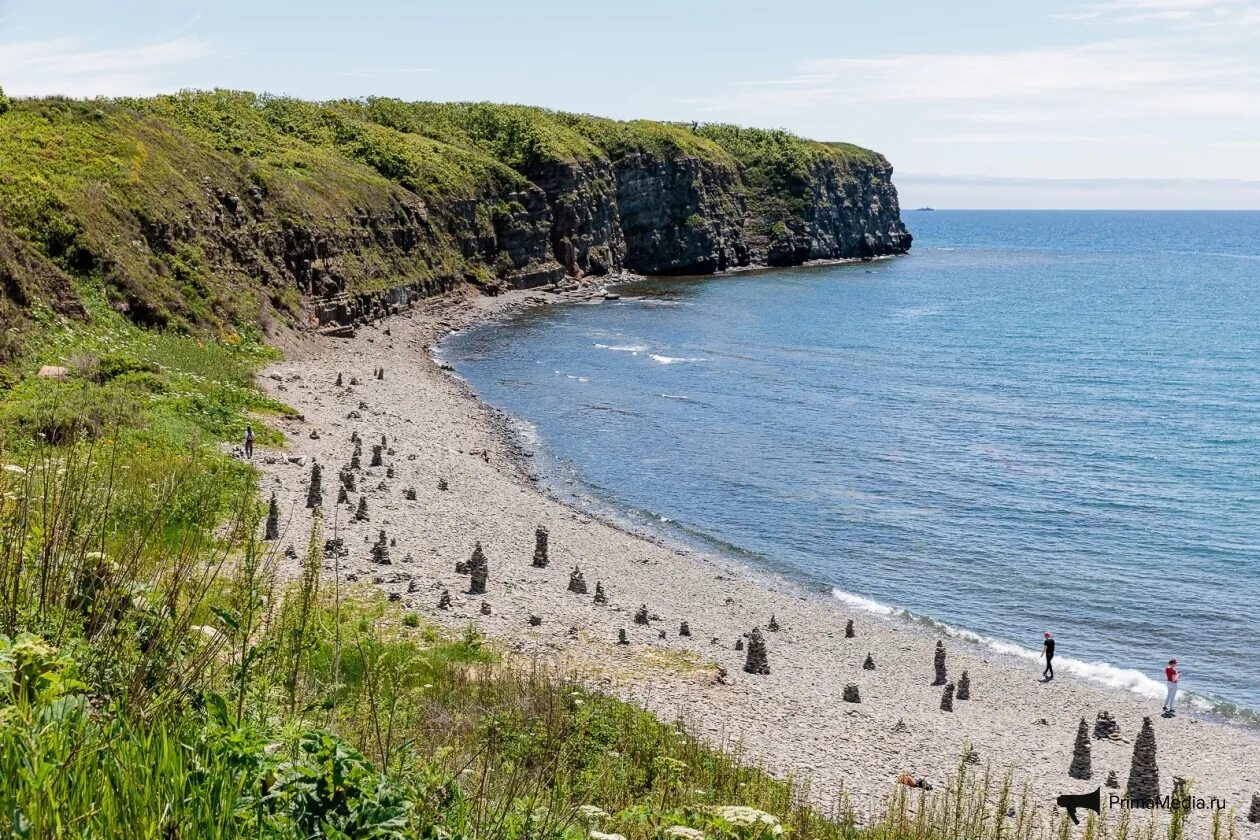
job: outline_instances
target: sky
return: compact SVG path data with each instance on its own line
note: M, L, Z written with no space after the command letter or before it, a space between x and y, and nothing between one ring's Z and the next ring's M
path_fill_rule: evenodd
M1107 0L1028 2L1021 0L867 0L863 2L658 0L612 3L575 0L412 2L397 0L230 0L148 3L127 0L0 0L0 84L9 95L117 96L222 87L321 99L378 95L412 99L516 102L622 118L715 121L783 128L817 139L850 141L887 155L905 207L1260 208L1260 0Z

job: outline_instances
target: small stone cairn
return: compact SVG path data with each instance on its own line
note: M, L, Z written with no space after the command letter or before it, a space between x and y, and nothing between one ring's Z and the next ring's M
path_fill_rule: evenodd
M634 623L638 625L649 625L649 619L646 605L641 605L636 612L634 616Z
M679 632L679 636L684 637L690 637L691 635L690 627L688 622L684 620L680 623Z
M1085 780L1092 778L1092 765L1090 731L1087 721L1083 716L1080 720L1073 749L1073 754L1068 773L1071 778Z
M271 541L277 540L279 536L279 519L280 513L277 495L273 492L268 503L268 512L265 525L265 531L264 540Z
M968 672L965 669L958 680L957 691L955 696L957 700L964 701L970 700L970 684Z
M312 467L306 504L307 508L316 508L322 506L322 471L319 464L315 462Z
M338 489L337 504L348 504L348 494L344 484L339 484Z
M488 574L488 563L479 541L475 545L472 555L466 566L470 579L469 595L485 594Z
M1157 798L1160 794L1159 774L1156 755L1156 739L1150 716L1144 718L1141 730L1135 740L1131 767L1126 788L1126 796L1135 803L1143 803Z
M1110 739L1108 740L1118 741L1122 740L1118 724L1112 713L1106 710L1102 710L1098 712L1093 731L1093 738L1097 740Z
M1117 772L1114 770L1110 770L1105 781L1105 786L1114 789L1119 789L1120 786Z
M339 372L337 375L335 382L335 387L342 387L343 383L343 375Z
M438 602L438 609L447 610L451 609L452 601L450 593L448 589L443 589Z
M743 636L739 638L737 638L734 649L738 652L739 651L744 651L745 648Z
M404 490L404 498L409 501L416 501L417 497L417 491L414 487L410 487Z
M371 548L371 562L380 565L390 565L389 544L384 530L381 529L378 538Z
M440 491L447 491L449 487L447 480L444 478L439 478L437 485L437 489Z
M354 521L368 521L369 519L366 496L362 494L359 498L357 508L354 517Z
M1249 822L1255 824L1260 822L1260 793L1254 793L1251 798L1249 810L1247 818Z
M567 588L570 593L585 595L588 592L586 583L579 567L575 566L570 577Z
M356 492L356 482L353 470L348 466L340 471L339 476L342 485L348 492Z
M940 704L940 710L948 712L953 712L953 705L955 690L955 685L952 683L947 683L944 687Z
M372 456L369 465L371 467L377 467L382 465L382 453L383 447L380 445L374 445L372 448Z
M536 627L542 625L542 618L535 614L531 614L528 619L529 625Z
M537 568L545 568L549 565L548 548L549 534L545 527L537 526L535 533L535 547L531 565Z
M594 594L594 603L602 605L607 605L607 597L601 582L597 581Z
M872 671L876 670L876 666L872 656L869 651L862 665L864 670Z
M848 619L846 623L845 632L845 638L854 638L855 634L854 623L852 619Z
M742 670L751 674L768 675L770 671L764 639L759 628L754 628L750 634L746 660Z
M859 688L856 684L846 684L843 689L842 698L844 702L853 703L861 703Z
M944 686L947 682L946 657L946 652L942 641L937 640L934 656L934 663L935 677L932 686ZM952 697L952 688L950 693Z
M772 614L768 623L767 628L770 632L777 632L781 629L779 624L774 614Z
M630 643L627 637L626 629L622 628L618 630L618 645L629 645Z

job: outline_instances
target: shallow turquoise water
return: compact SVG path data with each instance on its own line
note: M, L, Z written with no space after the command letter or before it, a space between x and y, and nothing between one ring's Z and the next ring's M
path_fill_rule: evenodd
M1260 213L940 212L905 214L916 240L911 256L883 262L741 274L705 280L650 281L627 290L646 299L546 309L450 337L440 351L487 401L528 422L552 484L752 556L864 609L902 608L1024 656L1052 629L1068 669L1151 694L1170 655L1181 660L1187 691L1260 709Z

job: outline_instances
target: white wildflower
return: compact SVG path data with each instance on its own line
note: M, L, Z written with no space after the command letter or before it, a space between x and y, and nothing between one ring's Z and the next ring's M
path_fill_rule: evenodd
M16 464L7 464L3 466L4 471L20 476L25 475L26 471L24 468Z
M598 806L590 805L583 805L577 809L585 818L589 820L608 817L610 815Z
M700 830L684 826L673 826L666 830L665 834L670 837L682 838L684 840L706 840L706 835Z
M782 828L777 817L766 812L747 806L716 806L710 811L717 817L734 826L746 826L763 825L770 828L771 834L778 835L782 833Z
M588 836L589 836L590 840L626 840L625 836L617 833L607 833L591 830Z

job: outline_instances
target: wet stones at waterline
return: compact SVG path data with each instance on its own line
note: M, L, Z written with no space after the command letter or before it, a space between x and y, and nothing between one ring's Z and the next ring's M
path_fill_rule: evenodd
M872 671L876 669L875 663L871 654L868 652L862 666L864 670Z
M1093 731L1093 738L1097 740L1106 739L1117 741L1122 740L1119 728L1118 723L1112 713L1106 710L1103 710L1098 712Z
M357 507L354 516L354 521L368 521L369 518L366 495L361 495L359 498Z
M958 681L955 699L962 701L970 700L970 684L968 672L964 669Z
M684 620L680 623L679 632L679 636L684 637L691 637L691 631L688 622Z
M944 687L940 704L940 710L948 712L953 712L953 705L955 690L955 685L952 683L947 683Z
M581 571L579 567L575 566L570 577L567 588L569 592L583 595L587 594L587 586Z
M854 623L852 619L848 619L846 623L845 632L845 638L854 638L855 634Z
M1069 776L1074 779L1089 780L1092 776L1092 762L1090 732L1087 720L1081 717L1074 744L1072 757L1068 772Z
M279 535L279 506L276 494L272 493L268 503L268 512L265 525L265 532L264 539L268 541L273 541L278 539Z
M854 684L846 684L843 689L842 698L844 702L853 703L861 703L858 685Z
M645 605L641 605L636 612L633 619L635 624L642 625L648 625L649 623L648 611Z
M391 564L388 541L384 530L380 530L378 539L373 545L371 551L371 562L380 565L387 565Z
M938 686L945 685L947 681L946 658L946 652L942 641L937 640L934 656L934 670L935 674L932 686Z
M1156 740L1151 718L1145 717L1140 731L1135 740L1132 761L1126 788L1126 796L1135 804L1148 802L1158 797L1160 790L1159 773L1156 756Z
M312 466L306 504L307 508L314 508L322 506L322 469L316 461Z
M453 604L449 590L444 589L439 597L438 608L444 610L449 610Z
M594 596L594 603L602 605L606 605L608 603L606 594L601 582L597 581Z
M543 526L537 526L535 533L535 546L531 566L538 568L545 568L549 565L548 548L549 533Z
M379 445L374 445L372 448L372 456L369 465L371 467L377 467L383 465L382 456L383 446Z
M770 671L765 643L759 628L754 628L749 636L749 642L744 667L744 671L751 674L768 675Z

